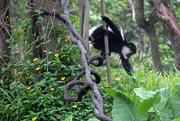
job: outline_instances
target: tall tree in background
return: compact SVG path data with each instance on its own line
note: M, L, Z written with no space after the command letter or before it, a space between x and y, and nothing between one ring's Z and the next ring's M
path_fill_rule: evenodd
M63 31L63 25L57 23L62 23L62 21L54 16L50 15L42 14L42 16L38 15L37 14L36 12L32 12L31 14L32 20L32 36L33 34L31 41L36 43L34 46L34 51L33 49L34 57L39 57L43 58L48 56L46 52L45 54L45 50L48 51L52 51L57 49L60 48L60 43L58 43L57 39L60 34L54 31L57 25L58 26L62 26L60 27ZM29 0L29 3L37 9L42 9L47 10L53 14L54 13L59 13L60 11L60 1L58 0L50 0L46 1L42 0ZM40 37L39 35L44 35ZM40 21L42 22L37 22ZM38 48L36 47L39 46Z
M180 71L180 28L175 17L175 13L174 15L171 5L171 1L169 0L152 0L151 4L155 7L154 15L163 23L164 27L164 33L170 41L172 46L173 51L174 51L176 62L176 66Z
M9 47L9 43L8 43L5 41L11 37L10 23L9 16L9 7L8 9L9 5L8 7L9 3L9 0L1 0L0 3L0 65L6 63L8 63L10 60L6 57L10 55L10 49L7 47Z
M180 71L180 48L179 50L180 44L180 29L177 22L174 14L171 8L171 4L170 0L165 0L167 1L161 0L153 0L149 2L151 6L150 8L152 8L155 10L152 12L150 12L148 19L145 18L144 11L144 4L143 0L132 0L133 4L132 5L133 9L133 13L134 13L133 17L138 26L142 28L147 32L150 39L151 45L151 50L154 64L156 69L157 69L160 71L162 71L162 65L160 60L160 56L159 52L157 39L155 26L154 25L154 17L158 18L163 24L164 26L164 34L167 36L171 43L176 59L176 66Z
M133 18L136 23L139 27L144 29L147 33L149 37L151 48L151 52L153 61L155 68L157 71L161 71L163 70L162 65L160 58L160 54L158 44L156 33L156 29L153 22L153 18L152 13L149 15L148 19L145 18L144 11L144 1L142 0L132 0L133 16Z

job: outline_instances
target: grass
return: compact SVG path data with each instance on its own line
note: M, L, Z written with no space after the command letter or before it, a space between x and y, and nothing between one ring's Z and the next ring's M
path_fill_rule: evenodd
M176 71L177 72L171 72L173 71L161 73L155 72L152 70L135 70L133 76L131 77L128 75L126 73L123 68L111 68L111 88L115 88L122 91L122 92L131 93L134 88L143 87L148 90L153 91L163 88L168 88L166 87L172 88L176 83L180 82L180 72ZM102 80L101 85L107 84L107 77L101 75L106 75L106 68L105 66L102 68L98 68L98 72L100 73Z

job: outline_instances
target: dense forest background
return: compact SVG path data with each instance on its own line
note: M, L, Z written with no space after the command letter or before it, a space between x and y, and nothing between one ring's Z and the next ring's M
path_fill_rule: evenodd
M92 88L84 92L82 100L78 102L70 102L64 99L64 89L69 82L75 79L80 72L86 67L84 65L82 48L76 42L82 39L75 33L71 34L66 22L57 16L65 13L61 2L64 0L49 0L45 1L41 0L1 0L0 3L0 93L0 121L28 121L32 120L45 121L79 121L97 121L101 118L96 114L94 110L97 106L94 101ZM127 41L135 43L137 47L137 53L130 58L130 62L133 68L134 72L132 76L127 75L122 66L118 55L114 53L110 56L111 82L107 82L105 60L103 65L98 67L87 65L100 74L101 81L98 85L98 89L103 99L103 111L101 115L106 115L101 119L109 121L141 121L180 121L180 105L179 101L180 97L180 71L180 10L180 0L167 1L159 0L105 0L105 13L115 24L122 27ZM74 27L81 36L87 52L87 57L99 54L100 52L94 49L87 39L89 30L92 28L102 24L101 0L87 0L83 1L79 0L71 0L69 4L67 0L68 8L68 15ZM69 92L71 97L77 97L72 88ZM85 73L81 80L87 80ZM86 4L86 10L81 6ZM43 11L47 9L50 13ZM81 14L85 14L84 18Z

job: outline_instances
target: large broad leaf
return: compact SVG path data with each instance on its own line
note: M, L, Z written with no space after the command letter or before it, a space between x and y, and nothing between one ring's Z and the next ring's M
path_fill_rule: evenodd
M141 101L155 97L153 96L156 95L156 92L150 91L147 90L142 87L138 88L135 88L134 91L137 96L139 96Z
M114 101L112 113L112 118L113 116L114 121L147 121L148 117L146 114L142 115L141 116L138 112L138 107L140 102L139 97L138 97L134 95L124 94L119 92L119 94L118 92Z
M173 117L174 119L174 114L173 112L171 103L169 98L170 90L171 92L170 88L163 88L156 90L156 92L160 92L161 97L162 95L161 100L161 102L155 105L154 106L154 112L156 112L156 117L159 121L161 118L161 121L172 121Z
M175 117L174 116L171 104L170 103L169 98L167 98L163 97L160 103L159 103L154 106L155 108L153 109L157 111L155 111L156 113L156 117L161 121L173 121L171 120Z
M160 95L164 97L169 98L169 96L171 89L168 87L164 88L163 88L156 90L156 92L160 92Z
M180 116L179 118L172 120L175 121L180 121Z
M161 93L159 92L157 92L149 91L141 87L142 88L138 88L134 89L135 94L141 98L139 99L143 102L141 102L138 110L140 114L144 114L148 112L148 110L156 104L160 102L161 98L159 94Z
M113 97L116 97L116 93L119 92L113 89L105 89L108 94Z
M176 118L180 117L180 83L177 84L173 86L175 87L173 87L171 92L170 95L170 99L173 111L174 111L175 118Z
M155 96L154 94L154 97L147 99L141 102L139 107L138 111L140 114L144 114L148 112L148 110L156 104L160 102L161 98L158 92Z

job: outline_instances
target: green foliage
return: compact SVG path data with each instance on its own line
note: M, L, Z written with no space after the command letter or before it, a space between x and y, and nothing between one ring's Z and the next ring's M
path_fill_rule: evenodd
M5 121L28 121L32 120L55 121L98 121L93 114L93 110L94 106L91 99L90 93L83 97L82 102L67 102L64 98L63 93L65 84L72 80L75 75L82 69L77 67L81 60L78 49L75 45L69 44L69 37L70 36L58 33L65 32L64 28L58 27L54 29L58 44L61 46L58 50L50 51L44 51L48 56L45 58L32 58L33 56L31 48L35 43L29 42L30 38L31 20L23 14L19 12L16 12L17 16L13 16L11 19L12 25L12 38L6 41L10 43L13 52L10 58L13 60L8 65L1 65L0 76L0 120ZM111 71L112 83L108 84L106 76L106 68L102 66L95 70L100 73L102 80L100 84L98 85L104 101L104 114L111 117L116 121L134 121L179 121L180 117L180 94L179 90L180 86L179 81L180 73L175 70L172 65L174 58L170 43L164 36L162 30L162 26L158 21L156 24L159 41L162 60L165 69L175 71L173 72L164 72L164 74L155 73L153 70L153 64L151 59L150 48L148 44L145 47L147 51L146 53L138 53L137 56L132 56L130 60L134 69L134 73L132 77L128 76L119 63L119 59L116 55L112 54L111 59ZM113 19L116 24L120 24L124 30L125 35L128 41L138 42L139 36L139 29L132 20L131 5L130 1L125 0L121 1L114 0L112 1L105 1L106 12L107 16ZM101 24L100 0L96 1L91 0L90 23L93 26ZM16 0L13 7L15 11L24 7L24 1L18 2ZM74 23L76 28L78 28L78 19L72 8L71 15L71 19ZM177 15L179 14L179 8L174 6L180 3L174 0L173 4L174 10ZM43 22L43 17L39 16L38 19L38 23ZM47 44L53 40L49 40L46 42L42 43L38 46ZM53 28L43 27L42 32ZM147 15L149 12L147 6L144 8ZM146 43L148 43L147 34L144 37ZM60 26L59 24L49 23L49 25ZM40 35L37 39L43 39L44 35ZM90 54L96 54L101 52L93 51ZM72 2L71 6L75 7L76 3ZM145 5L150 5L146 0ZM27 9L20 12L26 13Z
M134 95L124 94L119 92L116 96L113 103L112 118L113 116L114 121L126 121L124 120L131 121L147 121L147 117L146 114L142 115L141 116L138 112L138 108L140 103L139 98Z
M137 96L139 96L141 98L141 101L138 111L140 115L141 113L141 115L147 113L148 110L156 104L160 102L160 98L157 92L157 95L155 92L155 95L151 95L152 93L152 92L144 90L145 89L140 88L139 92L140 91L142 91L142 95L141 92L139 93L140 95L137 95L136 90L134 90ZM147 93L144 93L145 92ZM140 96L141 95L141 97Z
M63 121L72 121L73 117L72 115L68 117Z
M180 116L179 118L172 120L175 121L179 121L180 120Z
M178 108L180 105L180 99L179 101L180 97L180 92L179 87L180 89L180 83L179 83L175 85L174 86L171 93L170 94L170 101L172 105L172 108L175 113L174 116L175 114L175 118L176 118L180 117L180 109Z
M86 98L83 102L75 103L70 103L64 100L63 93L65 84L73 79L73 77L81 70L75 66L79 63L78 49L75 45L71 45L65 44L59 51L53 52L46 52L49 54L48 58L34 58L33 60L19 59L7 65L7 67L1 67L3 71L0 72L0 75L6 75L1 77L0 100L0 116L1 114L0 120L7 121L31 120L31 119L35 118L38 120L63 120L67 118L66 120L70 120L69 116L73 115L73 121L77 121L80 117L85 120L93 115L87 115L93 110L91 105L90 98ZM12 75L10 78L6 73L8 70ZM82 113L81 108L86 107L87 107ZM71 61L75 59L75 62ZM12 81L6 81L10 79Z
M14 120L12 121L26 120L30 120L34 118L45 121L48 120L65 120L70 121L72 118L66 118L71 116L73 116L73 121L79 120L81 117L85 121L92 116L92 112L91 99L89 93L88 96L90 98L85 98L82 102L74 103L70 103L64 100L63 93L65 84L73 79L73 77L81 70L76 67L76 62L74 63L71 61L75 59L78 62L79 59L75 52L77 51L77 47L73 45L65 45L60 49L63 51L48 52L50 58L43 58L45 59L36 58L32 60L22 60L16 61L10 64L11 68L16 68L16 70L12 69L11 71L12 77L10 82L5 81L5 78L1 77L1 83L2 87L0 89L1 94L0 97L0 116L1 114L0 120L7 121ZM10 68L3 67L4 71L0 73L1 76ZM82 112L81 109L85 109Z
M82 102L72 103L66 101L63 94L65 86L69 81L73 80L74 76L81 71L81 67L77 66L81 63L81 59L79 55L79 50L76 45L70 44L70 39L68 35L60 34L67 32L62 28L58 27L60 24L50 23L48 24L58 26L54 30L58 42L61 46L56 50L50 51L45 49L44 52L47 56L44 58L33 58L32 48L39 39L43 39L44 35L39 35L37 40L34 42L30 42L31 32L30 34L31 24L31 20L28 18L19 19L21 18L12 18L13 23L17 23L12 26L12 38L6 41L11 44L12 54L9 58L11 58L12 62L0 66L1 69L0 74L0 116L1 114L0 121L28 121L33 120L54 121L58 121L62 120L71 121L71 120L76 121L82 118L82 121L86 121L93 116L92 110L93 108L89 92L84 98ZM38 48L42 45L48 44L53 40L48 40L44 42L34 48ZM43 27L42 32L53 28ZM37 21L40 23L44 20L40 16Z
M92 118L87 121L101 121L96 118Z
M122 121L126 120L131 121L135 120L139 121L153 121L170 121L174 119L178 119L180 116L180 112L179 108L180 104L179 102L180 96L179 90L180 86L179 79L179 72L175 73L177 74L171 73L170 73L162 75L152 72L154 73L142 71L140 72L136 72L134 73L134 77L139 77L137 78L136 78L134 83L131 88L133 88L132 91L128 89L124 90L124 88L117 88L113 83L116 83L117 80L112 80L112 88L106 89L106 92L114 98L112 113L112 118L113 116L114 121ZM132 80L121 79L120 82L122 87L126 85L131 85L129 84ZM126 81L126 84L122 82ZM143 76L144 82L142 79ZM144 76L147 75L149 76ZM155 87L157 88L152 88Z

